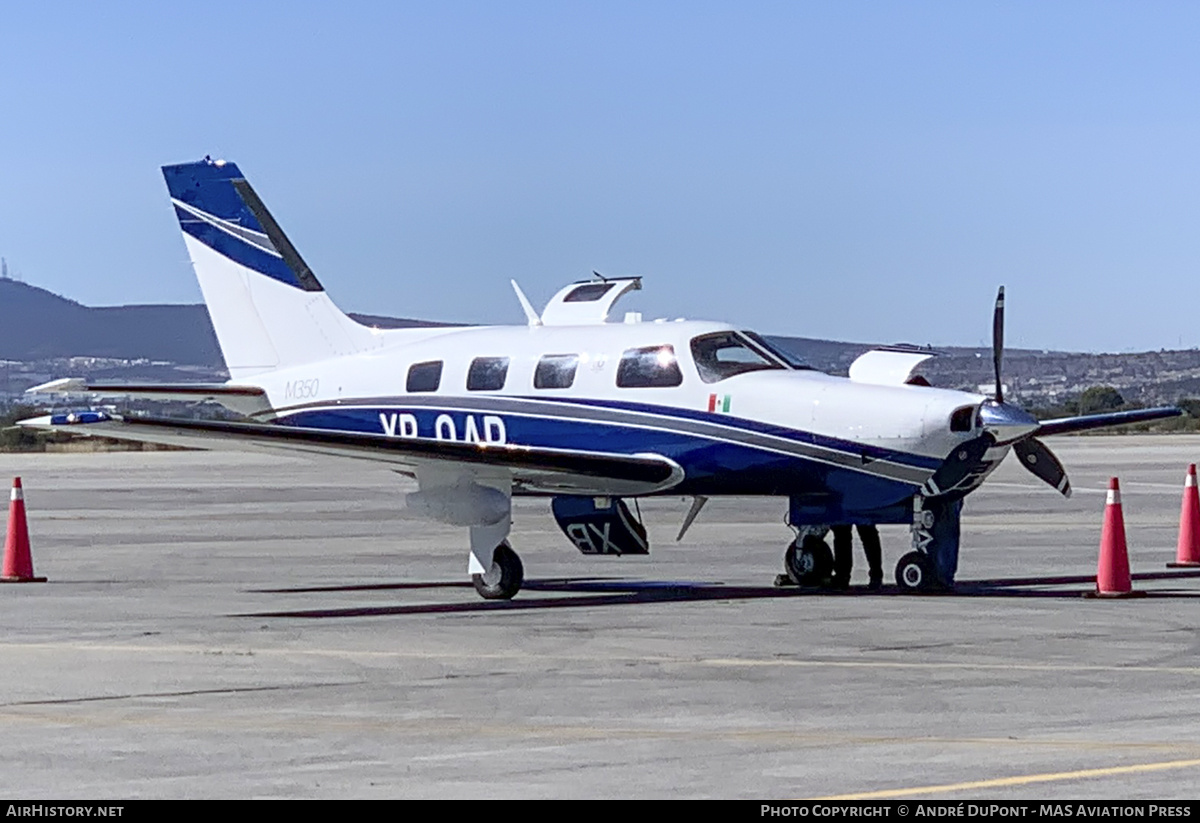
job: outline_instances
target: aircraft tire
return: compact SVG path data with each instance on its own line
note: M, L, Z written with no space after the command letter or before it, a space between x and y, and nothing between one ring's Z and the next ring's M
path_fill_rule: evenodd
M928 556L920 552L913 551L903 555L897 564L895 572L896 583L902 591L912 592L927 590L933 586L933 570Z
M788 576L796 585L808 587L824 585L833 573L833 553L825 541L811 535L805 538L799 546L794 540L785 551L784 566Z
M481 597L491 600L509 600L521 589L524 574L523 565L518 555L507 542L503 542L493 551L492 566L486 575L474 574L471 581Z

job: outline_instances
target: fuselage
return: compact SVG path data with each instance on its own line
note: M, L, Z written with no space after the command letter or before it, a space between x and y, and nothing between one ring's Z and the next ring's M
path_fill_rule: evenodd
M582 326L464 327L386 331L380 349L253 376L248 381L265 389L280 424L470 442L499 443L628 454L653 453L669 457L682 467L685 479L670 493L818 496L832 512L887 508L909 497L939 467L956 445L979 434L979 395L920 386L864 383L794 366L761 339L721 322L602 323Z

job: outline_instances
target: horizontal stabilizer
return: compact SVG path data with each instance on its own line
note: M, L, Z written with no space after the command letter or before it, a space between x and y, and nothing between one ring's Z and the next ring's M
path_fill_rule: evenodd
M207 401L215 402L235 412L249 416L268 412L272 408L263 389L256 386L240 386L218 383L145 384L92 382L82 378L64 378L38 385L26 390L26 394L54 394L63 395L84 393L109 398L125 397L164 401L176 401L196 403Z
M671 488L683 480L683 471L673 460L657 454L626 455L503 444L474 443L420 438L391 437L387 435L268 424L188 420L146 416L83 416L56 415L20 421L24 427L90 436L204 449L242 449L246 446L363 460L412 468L448 463L509 472L516 490L531 492L627 495L646 494Z

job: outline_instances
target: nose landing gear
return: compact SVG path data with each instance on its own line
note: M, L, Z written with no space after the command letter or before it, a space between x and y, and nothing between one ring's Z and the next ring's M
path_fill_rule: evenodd
M904 555L896 566L895 579L901 591L908 592L937 591L952 591L959 546L959 526L962 503L961 499L949 499L928 498L919 494L913 498L912 526L912 551Z
M903 555L896 567L895 574L896 583L903 591L922 591L929 587L933 577L929 556L919 551L913 551Z

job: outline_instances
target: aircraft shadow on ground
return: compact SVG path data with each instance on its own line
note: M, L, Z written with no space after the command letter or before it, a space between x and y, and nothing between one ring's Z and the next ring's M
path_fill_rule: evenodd
M526 581L523 596L508 601L466 600L462 602L290 610L233 615L242 617L313 618L341 618L418 614L469 613L488 611L517 611L630 605L663 602L688 602L822 596L827 597L883 596L922 597L991 597L1077 599L1094 592L1095 578L1088 576L1004 578L960 581L954 592L909 594L891 585L876 593L860 586L838 591L783 586L732 586L712 582L635 580L599 577L540 579ZM259 594L311 594L344 592L464 588L472 587L466 580L417 583L394 583L251 590ZM1134 581L1152 581L1200 578L1200 570L1133 574ZM1153 598L1200 598L1200 589L1160 589L1136 592L1139 596Z
M472 599L461 602L370 607L358 607L270 612L261 612L236 616L265 617L324 618L449 613L468 613L485 611L528 610L628 605L643 603L794 597L815 591L792 587L756 586L728 586L718 583L671 581L642 581L606 578L531 579L525 582L521 597L506 601ZM363 587L328 587L318 590L324 592L370 589L447 588L472 587L471 583L446 582L425 584L391 584ZM314 589L273 590L269 593L307 593ZM534 592L558 593L559 596L537 597Z

